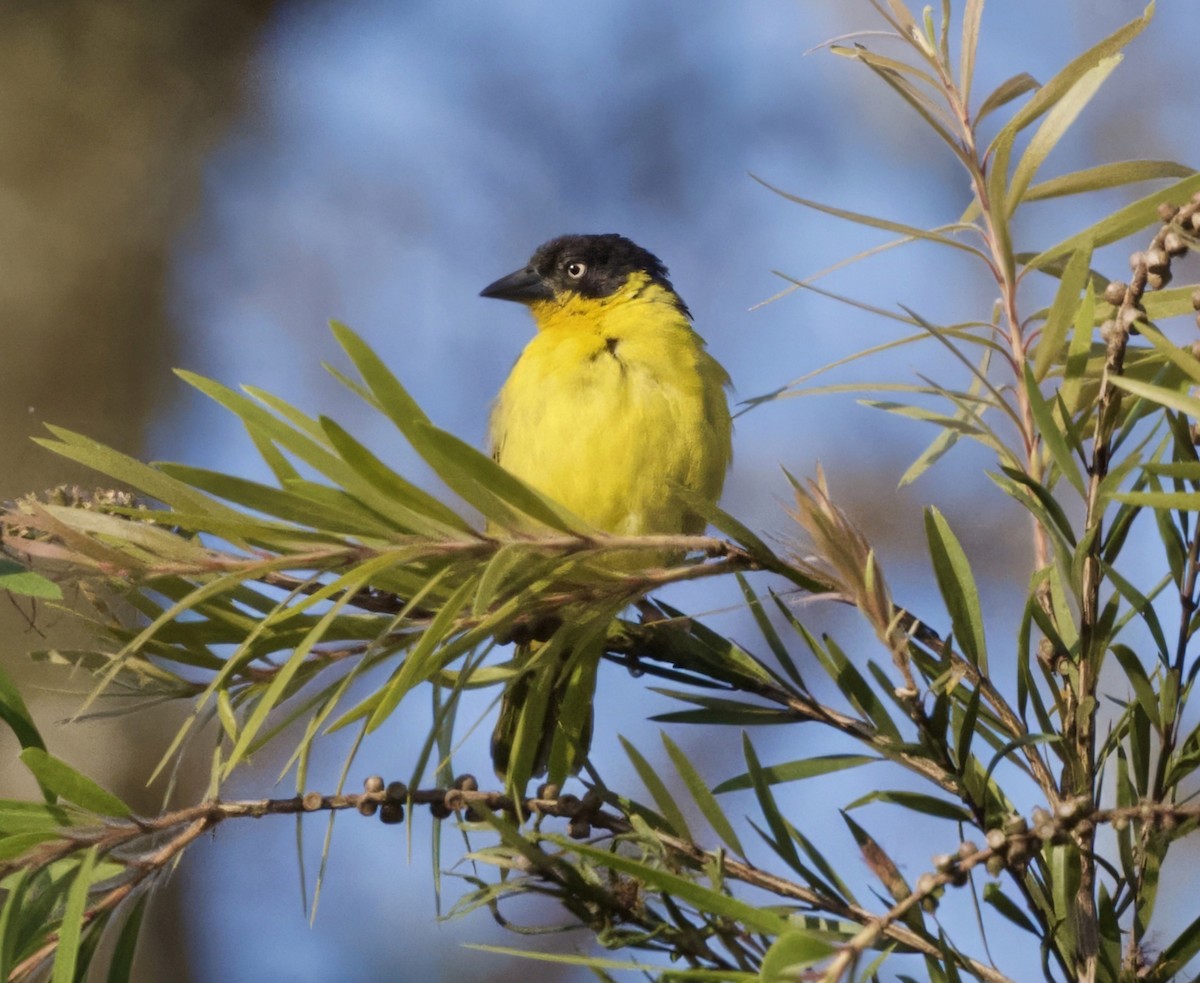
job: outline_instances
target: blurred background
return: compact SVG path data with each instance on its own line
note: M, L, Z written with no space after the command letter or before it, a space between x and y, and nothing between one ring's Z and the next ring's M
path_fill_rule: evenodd
M965 176L914 116L868 72L813 46L877 23L866 0L764 0L756 5L529 0L500 3L225 0L19 0L0 6L0 498L91 477L30 443L46 421L83 431L128 453L267 477L236 422L169 374L179 365L231 384L252 383L340 421L407 473L428 478L394 434L321 369L323 359L344 366L325 324L336 317L364 334L441 426L482 445L490 401L532 329L523 309L478 298L481 286L521 265L539 242L563 232L622 232L661 256L741 400L760 395L847 354L900 336L904 327L803 290L758 307L788 285L771 271L804 278L886 238L784 201L748 175L809 198L922 226L954 221L969 199ZM303 907L291 821L228 824L190 853L155 903L139 959L138 979L192 981L527 978L529 964L462 949L461 940L525 945L481 914L443 924L436 919L426 815L410 831L343 816L336 827L320 911L311 928ZM920 502L935 501L966 544L984 584L1027 576L1026 526L978 471L987 459L973 451L899 492L897 479L934 434L836 395L768 403L739 418L724 506L752 527L785 542L792 535L780 465L805 478L821 460L835 496L871 535L898 599L922 612L938 605L921 552ZM1047 176L1102 161L1141 157L1199 161L1195 100L1177 67L1194 61L1195 14L1186 3L1167 3L1046 169ZM0 655L26 681L50 749L152 812L163 790L139 785L179 719L172 708L99 723L60 725L86 683L26 662L26 651L63 640L61 624L5 607ZM1041 79L1143 9L1130 0L1006 0L986 10L975 99L1020 70ZM892 310L905 303L937 323L989 316L993 292L975 269L930 247L910 246L828 276L821 285ZM657 762L663 758L651 715L674 705L612 669L603 675L596 758L609 783L637 788L615 738L618 729ZM363 748L349 780L405 774L428 717L415 700ZM1018 231L1027 249L1050 245L1144 189L1032 210ZM829 375L826 381L963 377L941 353L921 345ZM724 632L755 640L730 584L671 597ZM735 734L704 736L677 726L670 733L687 749L704 739L706 775L717 781L743 770ZM853 845L836 814L823 807L802 828L835 859L856 870ZM766 762L846 749L819 735L755 735ZM848 804L870 771L806 783L786 803L802 818L807 795ZM259 760L226 796L291 795L291 777L275 785L281 761ZM844 614L807 607L802 616L852 647L858 641ZM331 739L309 784L329 791L348 746ZM900 838L890 843L915 879L932 848ZM459 767L487 777L486 725L463 754ZM178 797L199 796L206 775L202 747ZM325 829L318 819L306 826L305 859L315 863ZM529 943L571 950L582 942L568 933ZM1015 616L998 593L992 610L1002 632ZM7 771L4 795L28 791L24 775ZM1115 276L1124 272L1124 245L1102 259ZM890 818L881 806L859 817L869 828ZM539 978L590 978L541 965ZM554 912L527 907L529 922L554 921ZM12 736L1 733L0 762L13 758ZM462 852L451 835L443 860ZM459 889L445 879L445 908Z

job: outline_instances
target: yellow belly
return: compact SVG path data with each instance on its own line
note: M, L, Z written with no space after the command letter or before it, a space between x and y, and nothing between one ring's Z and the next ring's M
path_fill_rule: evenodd
M718 500L730 456L730 423L723 387L728 378L681 315L657 318L657 324L632 310L628 318L610 316L591 322L580 319L540 331L522 353L498 399L491 424L495 456L504 467L600 529L619 534L692 533L702 531L705 521L684 504L678 489L688 489L712 504Z

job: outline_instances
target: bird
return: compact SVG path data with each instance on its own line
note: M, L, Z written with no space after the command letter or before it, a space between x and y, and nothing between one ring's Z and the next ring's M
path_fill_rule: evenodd
M532 314L537 331L515 363L492 408L488 435L492 455L503 468L602 532L628 536L702 533L708 521L696 505L716 506L732 457L732 424L726 392L731 379L692 326L691 312L669 280L667 268L657 256L620 234L574 234L557 237L538 247L524 267L486 286L480 296L523 303ZM546 772L555 784L578 771L589 752L595 679L604 641L602 634L557 647L554 640L518 645L491 745L497 775L519 796L530 778Z

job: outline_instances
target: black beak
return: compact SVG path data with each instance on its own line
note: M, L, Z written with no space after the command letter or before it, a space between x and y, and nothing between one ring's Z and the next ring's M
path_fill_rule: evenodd
M479 295L486 297L511 300L528 304L540 300L550 300L553 296L553 291L533 267L527 267L499 279L484 288Z

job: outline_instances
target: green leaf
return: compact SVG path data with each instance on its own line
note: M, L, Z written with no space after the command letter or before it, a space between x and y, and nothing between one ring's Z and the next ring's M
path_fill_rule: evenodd
M1010 145L1015 135L1050 110L1074 87L1078 80L1105 59L1118 53L1148 25L1154 8L1151 2L1141 17L1127 24L1073 60L1038 90L1036 94L994 138L989 149L996 148L1005 143Z
M751 780L760 808L773 837L771 844L778 856L794 870L803 871L804 867L797 853L786 821L780 812L749 736L743 732L743 751Z
M1073 324L1080 305L1080 295L1089 281L1091 256L1090 246L1085 246L1073 252L1061 278L1054 300L1050 308L1034 357L1034 377L1039 382L1044 380L1051 367L1059 361L1067 336L1068 328Z
M876 762L883 759L872 755L830 754L761 768L760 773L764 782L771 785L803 780ZM714 795L753 788L753 777L748 772L723 781L713 789Z
M925 513L925 527L935 574L943 600L951 617L953 633L965 657L983 672L987 674L987 655L984 623L978 588L964 550L942 514L935 507L929 506Z
M763 957L758 978L761 983L791 983L808 977L807 969L835 952L836 948L829 940L814 932L792 927L777 937Z
M1032 179L1048 155L1106 79L1122 60L1121 54L1114 54L1103 58L1093 67L1083 72L1053 104L1041 125L1033 135L1011 178L1005 205L1010 215L1015 211Z
M192 511L202 515L222 515L230 519L243 519L241 515L182 483L165 475L155 468L82 435L54 426L46 427L58 440L35 438L35 442L60 455L76 461L131 486L160 501L182 510Z
M1124 671L1126 680L1133 690L1137 700L1153 726L1157 729L1161 728L1157 693L1153 684L1147 675L1136 653L1128 646L1120 643L1112 645L1111 649Z
M1007 79L988 95L977 111L975 119L976 126L989 114L1029 92L1037 89L1040 85L1035 78L1027 73L1022 72Z
M661 739L676 769L694 798L698 807L720 839L740 856L745 856L745 852L732 826L719 805L708 785L683 752L669 737L665 732L660 732Z
M92 846L83 855L66 896L66 901L58 936L58 944L55 951L50 983L75 983L76 969L84 926L84 916L98 854L98 846Z
M974 79L974 66L980 31L980 26L985 0L967 0L963 13L962 34L960 53L959 87L964 105L969 105L971 91ZM983 114L982 108L979 115Z
M751 174L751 178L775 193L788 200L806 207L844 220L889 232L901 234L916 239L932 242L976 255L981 255L976 248L951 237L917 227L827 205L786 192Z
M1115 242L1141 230L1162 223L1157 210L1162 203L1182 205L1200 188L1200 173L1193 173L1190 177L1152 193L1109 215L1081 231L1044 250L1028 261L1027 266L1032 269L1043 269L1052 261L1090 243L1096 248Z
M1042 396L1031 366L1027 361L1024 365L1024 384L1031 411L1038 428L1038 432L1058 469L1082 498L1086 498L1086 490L1082 474L1063 433L1062 425L1056 419L1048 403Z
M22 748L32 747L45 750L45 745L17 686L0 665L0 718L9 726Z
M104 816L125 818L131 815L130 809L117 797L61 760L52 756L39 746L25 747L20 756L21 760L44 788L85 810Z
M132 978L132 970L148 895L144 892L134 903L126 918L119 935L114 945L105 983L128 983Z
M1024 200L1028 202L1110 189L1144 181L1174 178L1185 178L1195 174L1195 169L1170 161L1146 160L1134 160L1104 164L1073 172L1032 185L1025 191Z
M21 564L0 556L0 591L7 591L14 594L49 600L61 600L63 595L60 587L43 576L27 570Z
M935 817L970 823L974 820L970 812L960 805L922 793L896 790L876 790L859 797L844 808L849 811L873 802L881 802L899 805L906 809Z
M668 823L675 834L686 839L692 838L684 816L674 796L667 788L649 761L631 744L622 736L618 736L622 746L646 788L650 793L663 817Z
M1151 968L1151 972L1145 976L1145 980L1161 983L1175 979L1177 973L1183 969L1200 951L1200 915L1179 933L1174 940L1161 951Z
M614 852L606 847L597 847L552 834L544 838L565 851L574 853L601 867L627 874L667 896L679 899L710 915L724 916L752 931L773 935L782 934L789 926L786 919L770 909L759 908L689 879Z
M484 952L562 965L578 966L598 971L605 970L626 971L644 974L658 967L633 961L622 961L606 957L588 956L571 953L542 951L470 942L462 944L463 948ZM684 980L709 981L713 983L757 983L760 977L756 973L725 970L716 971L700 970L671 971L672 978Z

